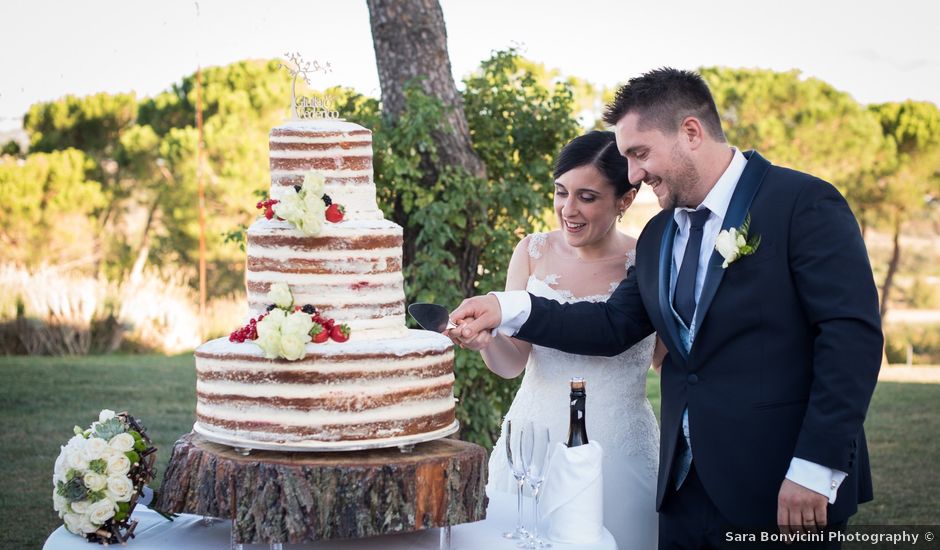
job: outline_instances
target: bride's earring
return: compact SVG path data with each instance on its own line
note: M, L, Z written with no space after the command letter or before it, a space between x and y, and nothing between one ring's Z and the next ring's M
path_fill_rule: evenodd
M626 210L620 210L619 213L618 217L618 221L622 221L625 211Z

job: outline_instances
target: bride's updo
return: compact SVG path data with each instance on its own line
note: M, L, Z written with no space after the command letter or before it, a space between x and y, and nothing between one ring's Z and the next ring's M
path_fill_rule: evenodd
M632 185L628 179L628 170L627 159L620 154L616 146L615 136L613 132L595 130L575 138L565 145L559 153L555 163L553 176L556 180L562 175L571 170L588 164L593 165L616 190L616 196L621 197L631 189L639 190L640 184Z

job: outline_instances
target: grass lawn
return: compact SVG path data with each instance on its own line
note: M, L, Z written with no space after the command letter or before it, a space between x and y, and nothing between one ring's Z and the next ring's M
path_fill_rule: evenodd
M51 473L60 446L70 438L74 424L86 426L96 418L100 409L128 410L143 421L159 450L157 484L160 480L174 441L182 434L189 432L194 421L195 377L192 355L172 357L152 356L106 356L59 358L21 357L0 357L0 426L0 460L7 479L0 490L0 549L40 549L47 535L60 524L51 506ZM940 480L935 466L940 460L940 384L881 382L877 388L866 425L875 479L876 501L862 506L853 524L940 524ZM659 409L658 377L650 374L649 394L655 411Z

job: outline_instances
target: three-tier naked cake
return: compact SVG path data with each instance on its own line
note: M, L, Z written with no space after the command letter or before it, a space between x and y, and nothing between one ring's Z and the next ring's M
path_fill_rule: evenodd
M325 177L324 192L345 207L345 216L339 223L324 223L319 235L306 235L286 221L260 218L247 231L247 294L252 316L265 313L267 294L274 283L286 283L298 304L313 304L321 315L344 321L352 331L347 342L306 343L305 356L300 360L268 359L258 345L221 338L203 344L196 351L197 386L196 431L212 440L249 448L343 449L437 438L455 431L453 356L450 340L436 333L406 329L402 268L402 228L384 218L378 207L372 173L371 132L356 124L337 119L294 120L270 131L271 198L277 199L302 182L305 173L313 169Z

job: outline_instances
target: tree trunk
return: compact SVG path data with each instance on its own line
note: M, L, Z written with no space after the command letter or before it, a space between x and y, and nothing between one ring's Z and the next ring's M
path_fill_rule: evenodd
M893 238L893 250L887 273L882 287L881 306L880 311L883 321L886 317L888 306L888 301L893 282L894 277L898 269L900 256L901 215L896 213Z
M422 157L423 183L429 187L437 182L444 167L462 168L472 176L486 179L486 168L473 149L462 101L453 79L447 46L447 37L442 10L437 0L367 0L381 90L384 116L393 123L402 115L406 107L404 91L407 83L417 78L425 93L439 100L445 108L444 129L431 133L437 146L438 160L436 164L427 156ZM460 284L465 296L473 296L479 250L469 252L465 250L469 243L458 243L451 251L460 261ZM409 227L400 202L394 205L395 221L404 227L403 261L405 265L412 265L419 228Z
M413 79L421 78L420 85L427 94L440 100L446 109L446 129L435 134L441 166L464 167L470 175L484 178L486 174L485 166L473 150L462 102L453 80L447 45L446 29L441 8L437 0L367 0L382 95L383 113L392 121L397 120L405 110L404 86ZM431 167L439 172L440 167Z
M350 452L298 453L254 450L246 457L229 447L210 442L195 434L187 434L176 443L154 505L157 510L232 519L235 541L251 543L270 542L295 543L400 533L484 520L487 501L485 494L487 452L480 446L453 439L442 439L419 444L408 454L395 448Z

